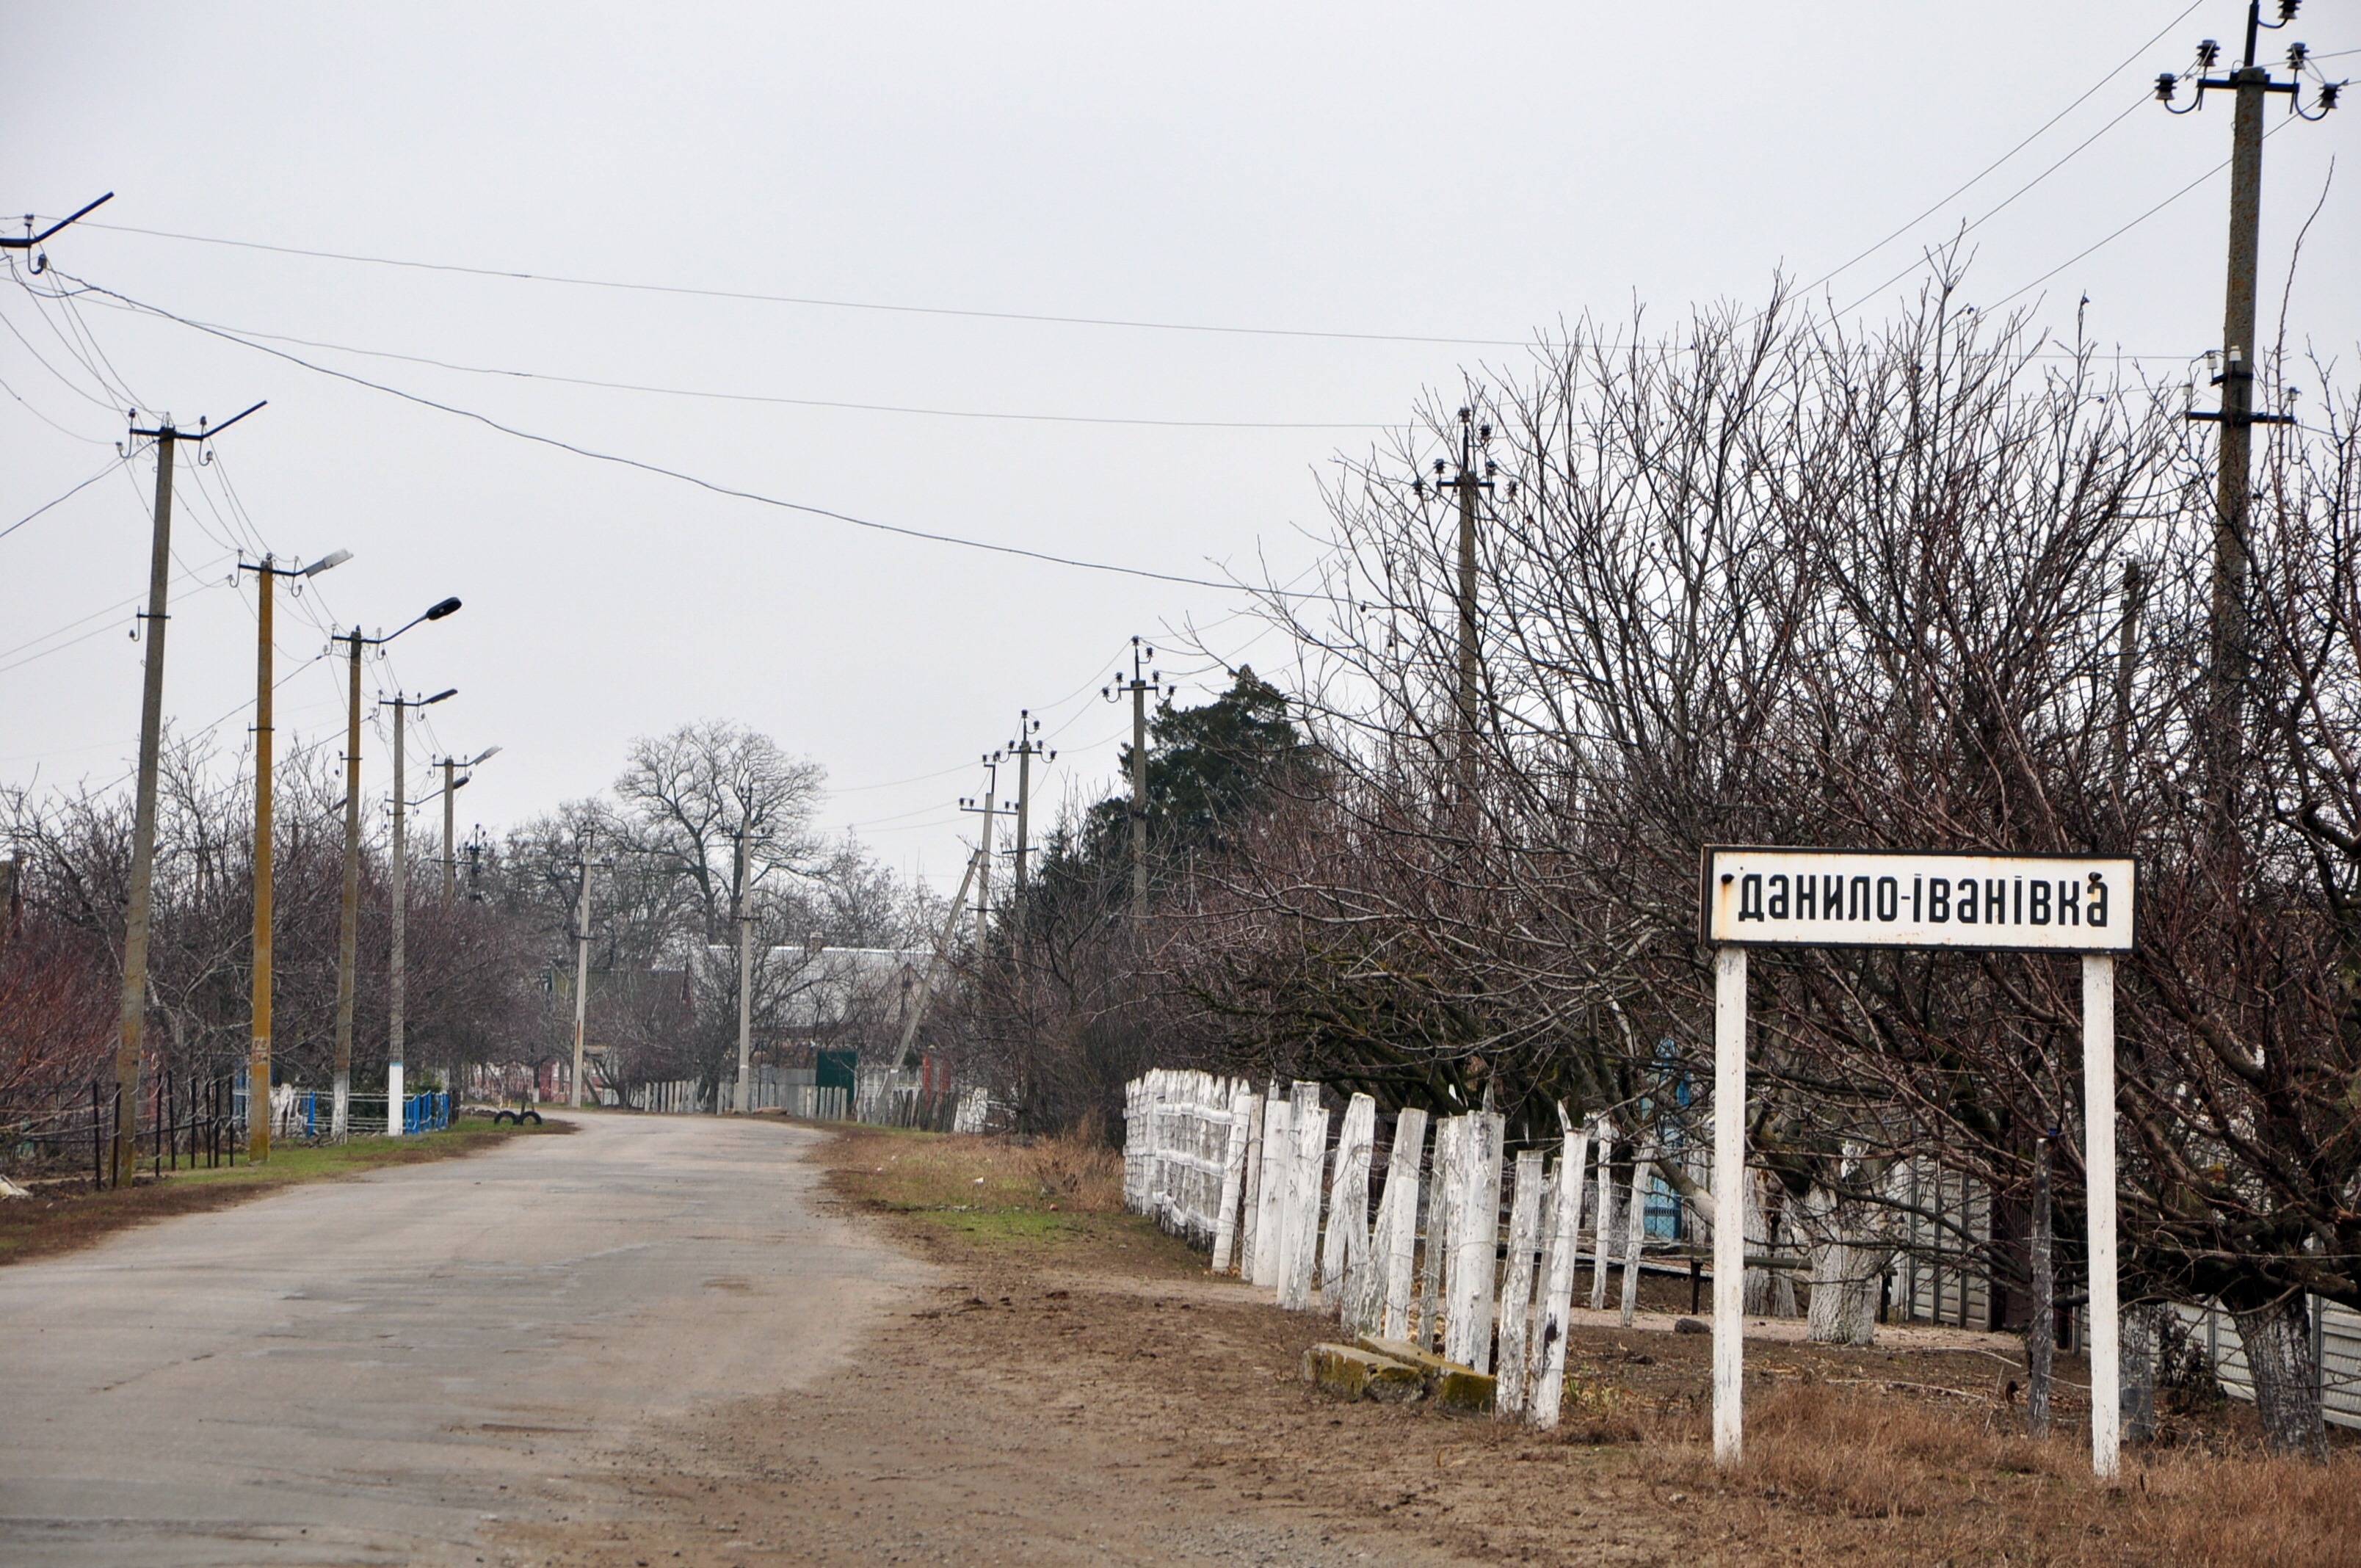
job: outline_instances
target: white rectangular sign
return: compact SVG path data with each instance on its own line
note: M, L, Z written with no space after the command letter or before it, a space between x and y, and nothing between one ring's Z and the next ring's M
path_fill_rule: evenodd
M1709 846L1704 850L1700 927L1704 941L1715 945L1861 946L2047 950L2094 953L2127 952L2133 947L2136 866L2129 858L2063 855L2004 856L1966 853Z

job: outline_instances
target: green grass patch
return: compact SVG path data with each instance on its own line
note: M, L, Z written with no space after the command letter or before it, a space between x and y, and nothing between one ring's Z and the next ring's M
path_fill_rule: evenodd
M131 1188L95 1192L82 1185L43 1187L32 1198L0 1203L0 1266L75 1250L131 1226L185 1213L209 1212L290 1186L474 1154L516 1137L571 1133L572 1125L555 1120L537 1126L495 1125L486 1119L470 1118L445 1131L405 1138L359 1137L342 1145L279 1143L265 1164L236 1163L210 1168L167 1169L159 1179L143 1177Z

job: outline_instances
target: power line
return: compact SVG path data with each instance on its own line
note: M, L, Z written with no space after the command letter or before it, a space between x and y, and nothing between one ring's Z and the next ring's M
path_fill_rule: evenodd
M184 242L226 247L313 258L518 281L796 306L1050 324L1234 335L1476 346L1525 346L1525 340L1407 334L1366 333L1006 312L786 295L499 269L460 264L325 251L253 241L86 222L81 226Z
M1387 428L1385 422L1290 422L1173 419L950 409L721 391L609 380L544 372L463 364L432 357L206 323L195 323L242 337L393 360L467 374L657 395L774 405L964 419L1194 429L1289 430L1349 430Z
M2202 0L2193 2L2079 96L1965 182L1870 247L1807 285L1801 291L1809 294L1894 241L1978 184L2112 82L2201 6Z
M2150 102L2150 96L2144 93L2142 96L2042 171L1994 206L1959 230L1959 238L1971 233L2049 177L2060 168ZM1840 315L1848 314L1901 279L1922 268L1923 260L1910 264L1836 313Z
M2231 160L2226 159L2190 182L2092 245L2002 299L1987 309L1995 310L2015 300L2147 220L2206 183L2228 168ZM2265 132L2266 137L2277 135L2285 126L2295 122L2289 119Z
M0 528L0 540L4 538L104 478L120 464L119 460L110 463L89 477L50 501L44 504L5 528Z
M864 530L1080 569L1225 591L1257 591L1240 582L1226 582L1061 555L1053 553L883 522L829 509L733 487L647 461L587 447L563 439L514 427L476 411L444 402L308 360L270 345L195 321L61 272L80 288L114 299L131 308L282 360L313 372L482 424L500 433L583 457L670 478L718 495L830 520ZM1325 594L1290 594L1286 597L1328 599Z

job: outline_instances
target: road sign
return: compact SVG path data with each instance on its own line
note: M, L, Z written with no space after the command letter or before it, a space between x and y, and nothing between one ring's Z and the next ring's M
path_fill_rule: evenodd
M2121 953L2133 948L2136 888L2134 861L2127 858L2068 855L2006 856L1939 851L1827 850L1711 846L1703 852L1700 928L1704 941L1719 946L1864 946Z
M2092 1388L2107 1392L2120 1386L2120 1319L2115 1179L2114 956L2132 949L2136 888L2136 863L2125 858L1711 846L1702 852L1699 931L1716 949L1714 1183L1713 1445L1718 1462L1733 1466L1742 1454L1744 1234L1739 1196L1744 1185L1748 948L1758 946L1945 948L1979 950L2043 950L2082 954L2084 1126ZM2103 1395L2092 1401L2092 1448L2095 1473L2111 1481L2119 1475L2120 1412L2116 1399Z

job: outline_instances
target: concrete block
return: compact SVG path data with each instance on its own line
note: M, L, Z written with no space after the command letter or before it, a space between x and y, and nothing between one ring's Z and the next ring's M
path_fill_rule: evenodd
M1427 1383L1421 1370L1394 1359L1355 1347L1333 1343L1319 1343L1306 1351L1303 1371L1304 1379L1329 1392L1352 1399L1367 1398L1382 1402L1411 1402L1422 1398Z
M1471 1413L1489 1413L1496 1408L1497 1378L1407 1343L1373 1336L1361 1336L1356 1343L1359 1350L1416 1368L1420 1375L1425 1398L1443 1409Z

